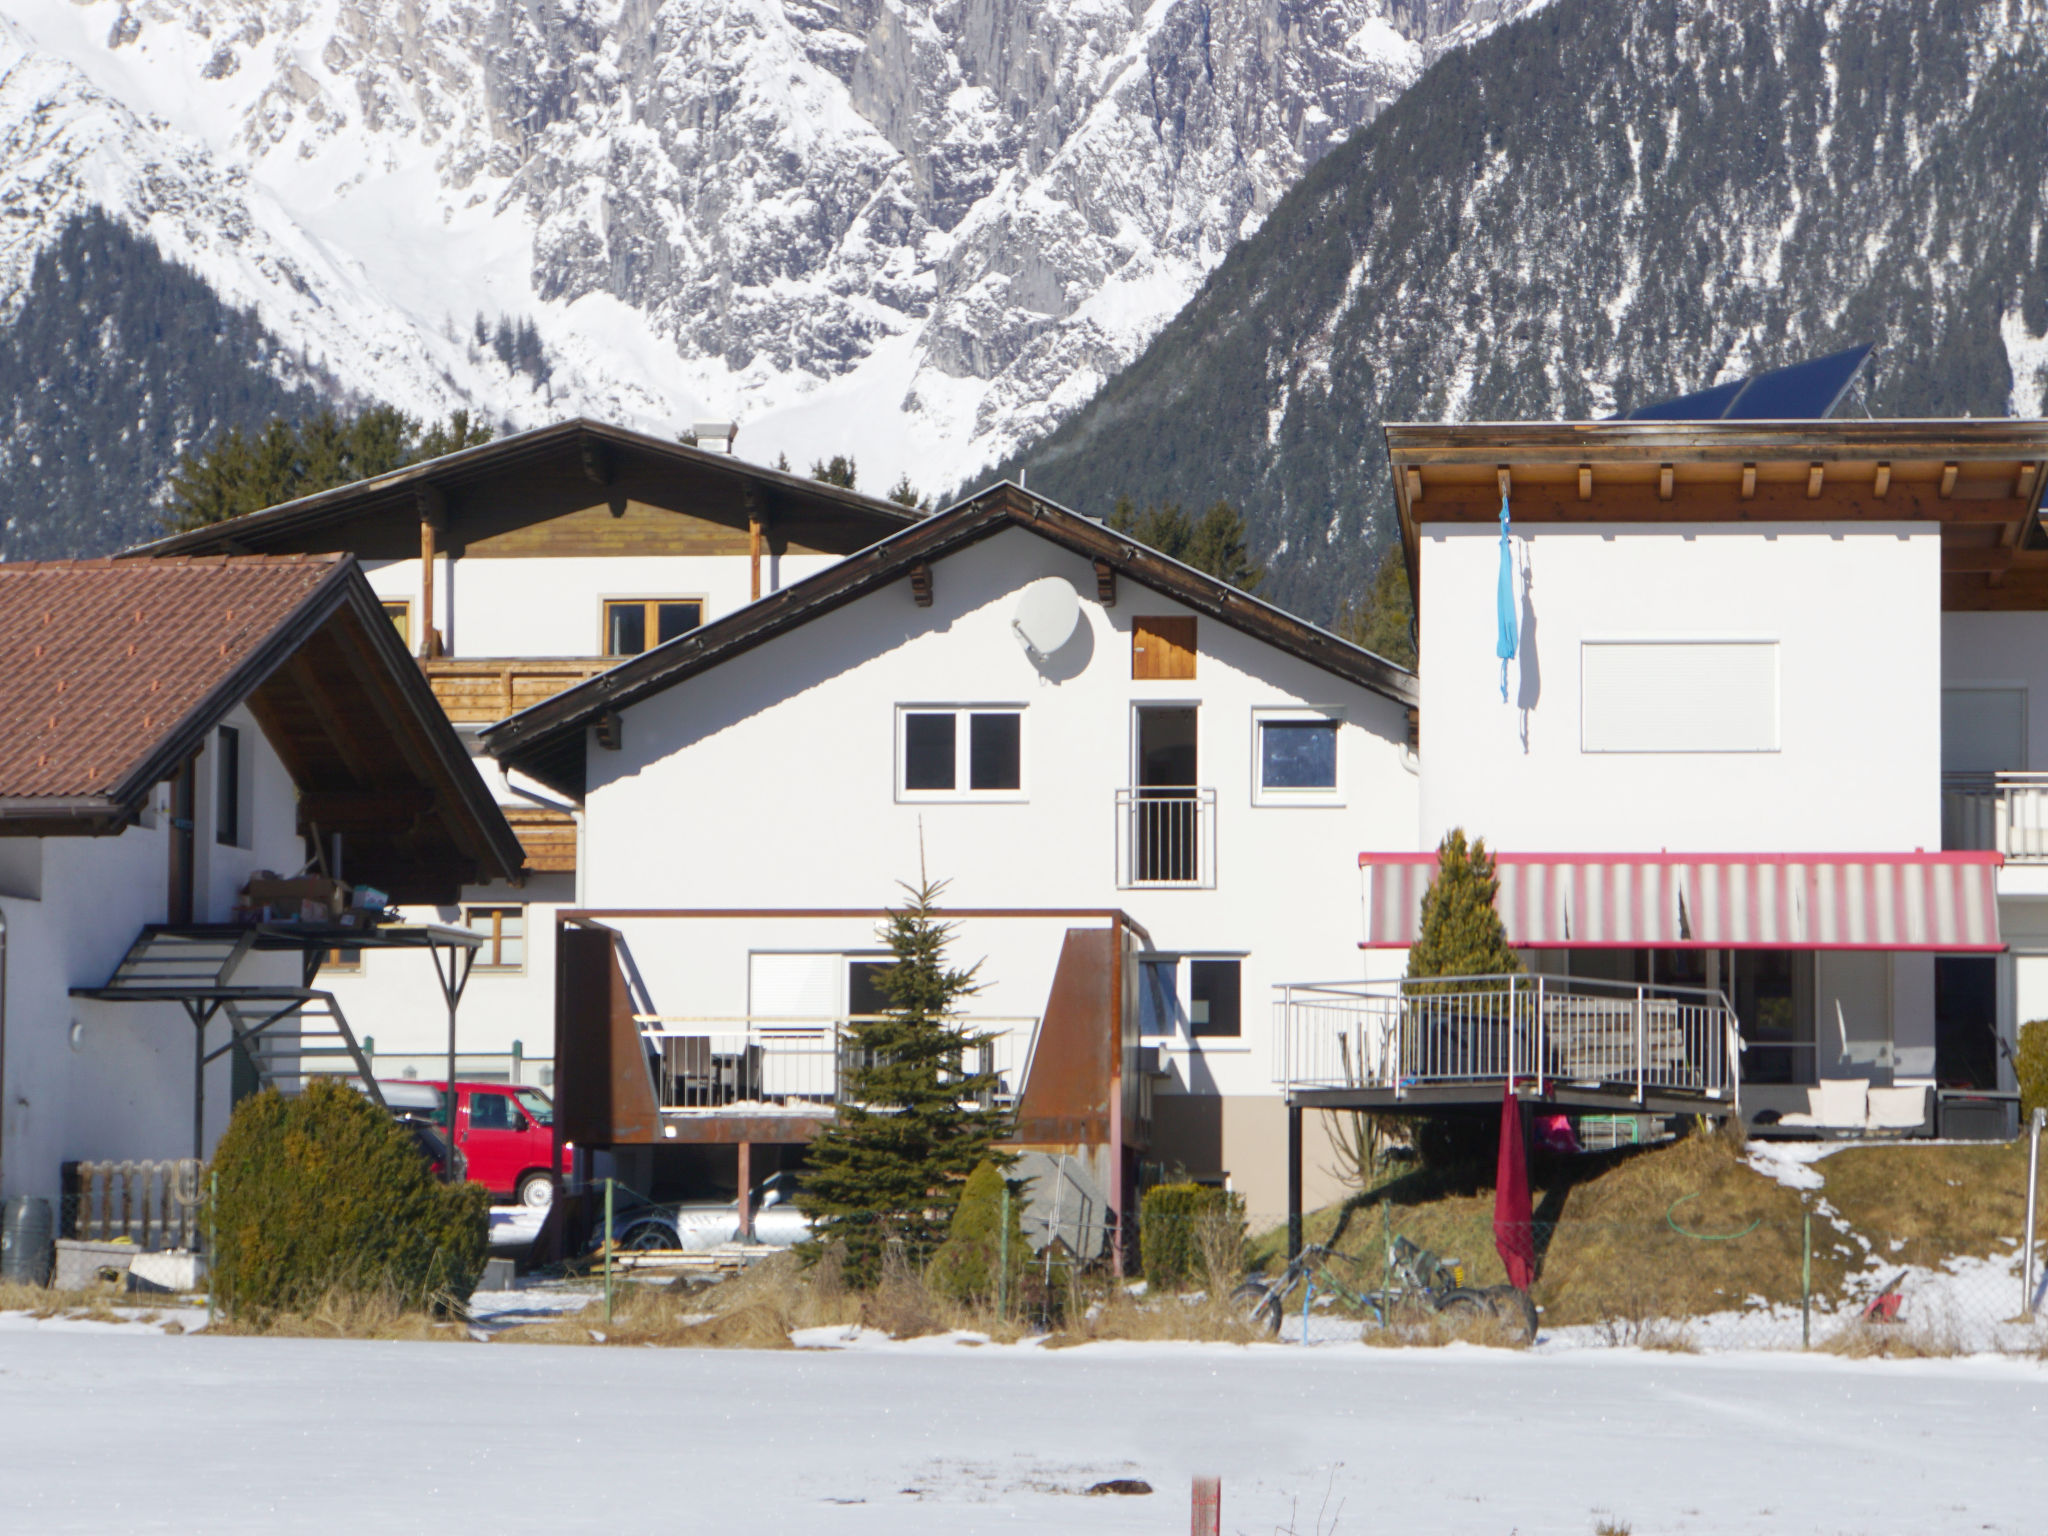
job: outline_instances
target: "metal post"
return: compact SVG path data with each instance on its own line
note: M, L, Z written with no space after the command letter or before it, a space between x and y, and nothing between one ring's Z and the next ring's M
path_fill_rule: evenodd
M751 1143L742 1139L737 1146L737 1182L738 1188L736 1210L737 1221L736 1240L742 1244L751 1242L753 1221L751 1160Z
M1303 1188L1302 1109L1291 1104L1287 1111L1288 1140L1288 1255L1290 1262L1300 1255L1303 1244L1303 1222L1302 1218Z
M613 1314L613 1273L612 1256L614 1232L614 1179L608 1176L605 1181L604 1224L604 1284L605 1318L607 1328L611 1325Z
M1645 989L1638 984L1635 1010L1636 1036L1635 1044L1636 1066L1636 1101L1640 1106L1645 1101L1645 1066L1646 1044Z
M997 1310L999 1319L1007 1319L1010 1254L1010 1231L1012 1204L1012 1191L1006 1179L1003 1184L1000 1209L1001 1226L999 1240L999 1271L997 1283Z
M204 1158L204 1138L203 1134L205 1049L204 1021L195 1016L195 1036L193 1154L194 1158Z
M210 1191L207 1212L206 1262L207 1266L207 1322L210 1329L216 1317L215 1288L215 1273L217 1261L217 1218L218 1178L217 1169L210 1172Z
M2023 1246L2023 1296L2022 1315L2031 1319L2035 1312L2035 1281L2037 1270L2036 1239L2037 1194L2040 1142L2044 1124L2048 1122L2048 1109L2036 1108L2031 1117L2026 1199L2025 1230Z
M1802 1350L1810 1349L1811 1311L1812 1214L1808 1198L1802 1194L1802 1270L1801 1274L1802 1292Z

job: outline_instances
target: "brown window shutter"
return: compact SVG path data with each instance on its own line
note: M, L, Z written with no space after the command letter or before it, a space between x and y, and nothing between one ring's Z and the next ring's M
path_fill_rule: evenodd
M1196 620L1192 617L1170 616L1137 616L1133 622L1132 677L1137 680L1192 680L1196 674Z

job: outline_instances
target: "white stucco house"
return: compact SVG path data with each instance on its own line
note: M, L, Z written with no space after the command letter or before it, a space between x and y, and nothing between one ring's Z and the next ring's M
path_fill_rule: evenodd
M1731 1105L1765 1133L2011 1135L2016 1124L2010 1049L2018 1021L2048 1015L2048 843L2043 843L2041 662L2048 631L2048 543L2039 521L2048 424L2029 421L1635 421L1390 426L1386 433L1419 621L1422 725L1418 840L1361 845L1368 947L1397 954L1413 939L1437 839L1460 827L1500 855L1500 911L1531 969L1604 1004L1533 1003L1498 1039L1498 1058L1428 1060L1441 1041L1402 1025L1371 1084L1345 1085L1329 1067L1330 1035L1376 1007L1370 986L1298 998L1286 1082L1295 1102L1377 1104L1454 1098L1510 1076L1533 1099L1593 1107L1603 1094L1674 1109L1688 1096ZM1497 596L1506 559L1519 635L1513 660L1500 660Z
M131 559L242 552L352 554L519 836L526 855L516 879L470 884L433 908L408 908L410 920L470 927L482 940L464 1004L456 1070L462 1078L553 1084L554 911L577 902L578 805L529 778L507 774L476 747L479 730L529 704L755 601L916 520L915 512L841 487L761 467L723 453L578 419L511 436L137 548ZM359 1024L380 1077L445 1077L446 1022L427 955L336 950L322 976Z
M1413 676L1377 656L1006 483L486 730L486 751L579 807L578 898L558 942L592 949L562 961L558 1109L573 1141L614 1151L631 1179L662 1189L697 1179L744 1187L770 1160L794 1155L832 1108L846 1020L880 1007L873 981L882 913L921 875L944 881L955 961L981 967L967 1023L998 1035L994 1064L1015 1104L1019 1144L1081 1158L1114 1210L1129 1209L1143 1171L1229 1181L1260 1214L1286 1205L1287 1113L1274 1085L1271 996L1281 980L1356 970L1360 926L1354 846L1414 845L1419 786L1411 743ZM1308 1176L1331 1191L1316 1154Z
M466 752L388 624L364 575L347 556L0 563L0 1012L0 1198L57 1196L67 1163L206 1157L236 1098L259 1083L304 1075L303 1009L323 945L244 923L236 909L252 874L296 875L318 848L351 861L354 877L415 903L451 898L464 883L516 874L520 849ZM263 1027L252 1054L231 1038L230 1015L260 1002Z

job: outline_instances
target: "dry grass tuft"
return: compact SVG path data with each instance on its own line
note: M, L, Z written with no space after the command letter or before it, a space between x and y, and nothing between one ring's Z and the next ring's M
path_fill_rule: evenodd
M1186 1295L1139 1296L1120 1284L1093 1298L1080 1294L1068 1303L1066 1323L1048 1338L1047 1347L1058 1348L1109 1340L1249 1343L1266 1342L1271 1338L1263 1327L1252 1323L1245 1308L1210 1290Z
M327 1291L313 1307L304 1311L271 1312L245 1318L220 1317L209 1332L244 1336L466 1342L472 1337L465 1322L403 1307L393 1291L364 1292L337 1286Z
M0 1311L24 1311L39 1319L58 1317L107 1322L125 1322L134 1320L133 1314L124 1314L116 1310L116 1303L123 1299L119 1293L101 1289L73 1291L15 1283L0 1284Z
M1950 1358L1967 1353L1961 1334L1951 1319L1923 1320L1889 1324L1857 1320L1843 1326L1815 1346L1822 1351L1853 1359L1899 1359Z
M736 1276L713 1285L692 1287L631 1284L615 1291L613 1317L607 1325L597 1305L578 1314L508 1329L498 1337L514 1343L765 1349L789 1349L794 1331L817 1327L872 1327L900 1339L958 1330L981 1332L1001 1341L1014 1341L1023 1332L1015 1322L996 1317L993 1308L960 1304L933 1292L920 1272L897 1251L885 1255L881 1276L874 1290L861 1294L845 1287L838 1256L830 1251L808 1271L794 1254L778 1254L756 1262Z
M1597 1516L1593 1529L1593 1536L1632 1536L1632 1525L1627 1521L1608 1515Z
M1531 1342L1521 1326L1492 1312L1460 1315L1430 1312L1393 1320L1383 1327L1369 1327L1362 1330L1361 1341L1368 1346L1384 1348L1435 1348L1457 1343L1500 1349L1526 1349Z

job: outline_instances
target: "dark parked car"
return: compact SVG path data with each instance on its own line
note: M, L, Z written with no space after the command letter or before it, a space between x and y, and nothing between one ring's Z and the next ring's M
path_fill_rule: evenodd
M449 1161L447 1147L438 1127L410 1116L397 1116L397 1122L408 1134L416 1148L427 1161L435 1179L445 1180L448 1176Z

